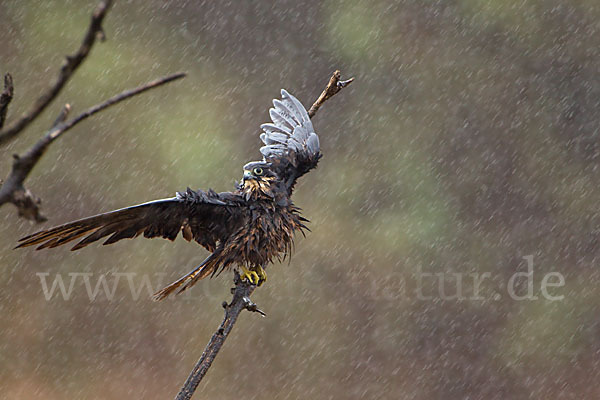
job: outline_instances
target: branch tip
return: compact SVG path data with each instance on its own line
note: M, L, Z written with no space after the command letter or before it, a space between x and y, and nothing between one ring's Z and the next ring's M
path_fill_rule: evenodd
M47 217L40 212L40 207L42 202L40 198L35 195L28 189L23 188L17 191L13 195L13 203L18 209L18 213L20 217L40 223L47 221Z
M107 38L104 30L101 26L97 33L97 37L101 42L105 42Z
M58 127L57 126L65 121L68 115L71 110L71 106L67 102L63 107L60 112L52 126L54 128Z
M354 78L346 79L348 80L341 81L341 72L337 69L332 75L329 80L328 84L319 97L314 103L311 107L308 112L309 117L312 118L325 101L332 97L336 94L342 89L347 86L354 81Z
M12 98L14 90L13 81L13 79L10 73L6 73L4 76L4 90L2 94L3 95L9 96Z
M8 110L8 106L12 100L14 93L14 89L12 77L8 72L4 76L4 89L0 95L0 130L4 124Z
M339 81L338 80L337 85L340 89L345 87L354 81L354 78L350 78L350 79L343 81Z

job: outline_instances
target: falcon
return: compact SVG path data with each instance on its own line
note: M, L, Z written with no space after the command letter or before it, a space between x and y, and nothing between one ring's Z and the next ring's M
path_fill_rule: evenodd
M318 136L314 131L309 115L301 102L285 90L281 90L281 100L275 99L269 112L272 123L262 124L260 137L264 145L260 149L262 160L247 163L243 168L243 176L234 191L217 193L213 189L177 192L175 197L153 201L89 217L35 233L19 240L17 248L38 245L37 249L52 248L77 240L71 250L77 250L106 237L104 245L142 235L146 238L162 237L173 241L179 234L188 241L194 240L212 253L195 269L156 293L153 298L160 301L175 291L180 293L207 276L213 276L227 269L238 268L241 278L255 285L261 285L267 278L265 267L274 260L282 260L291 253L295 234L309 229L304 224L309 221L300 215L300 211L291 200L292 193L298 178L315 168L321 156Z

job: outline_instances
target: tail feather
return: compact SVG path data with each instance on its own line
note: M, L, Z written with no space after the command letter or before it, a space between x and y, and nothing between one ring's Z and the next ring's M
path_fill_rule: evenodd
M217 252L210 254L197 268L170 284L153 295L153 299L156 301L162 300L177 290L177 295L193 285L198 281L206 277L218 268L219 264L219 259L217 256Z

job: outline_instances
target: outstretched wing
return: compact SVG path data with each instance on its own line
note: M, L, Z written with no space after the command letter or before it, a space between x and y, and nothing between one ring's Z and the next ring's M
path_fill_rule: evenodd
M210 251L214 251L217 243L227 238L242 222L242 214L239 209L243 204L236 196L230 193L216 193L212 191L193 191L188 188L187 192L179 193L173 198L154 201L90 217L36 233L21 239L18 247L38 245L37 249L53 248L83 237L71 250L76 250L105 237L104 245L111 244L123 239L136 237L142 234L147 238L162 237L173 241L181 230L184 239L190 240L194 239Z
M315 132L311 121L306 110L299 100L282 88L281 93L282 98L273 100L274 107L269 110L272 123L260 125L263 132L260 136L265 145L260 150L266 162L272 163L277 170L281 178L285 180L286 186L290 192L298 178L312 169L315 168L321 156L320 151L319 138Z

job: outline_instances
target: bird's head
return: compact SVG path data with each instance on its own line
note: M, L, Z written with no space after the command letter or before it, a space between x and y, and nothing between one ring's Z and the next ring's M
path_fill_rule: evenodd
M243 176L241 184L241 188L247 195L255 197L262 197L266 196L270 197L274 197L274 187L273 183L277 180L277 174L271 168L273 164L263 161L254 161L246 164L243 168Z
M244 173L243 178L244 181L251 180L266 181L270 181L278 177L271 169L272 164L267 162L261 161L254 161L246 164L243 168Z

